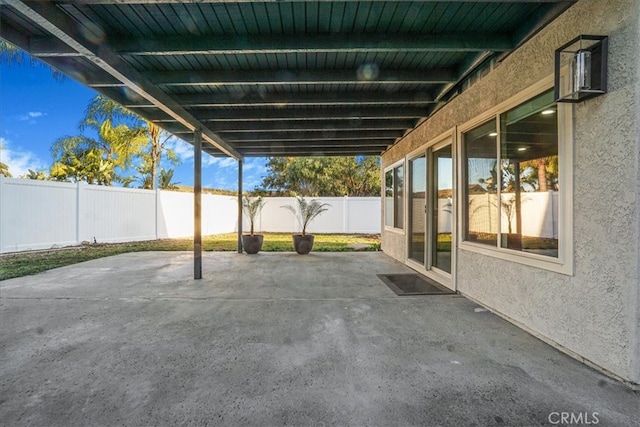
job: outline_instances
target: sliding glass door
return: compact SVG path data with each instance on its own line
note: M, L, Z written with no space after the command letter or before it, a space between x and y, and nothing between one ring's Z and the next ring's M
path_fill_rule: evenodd
M409 184L408 213L409 218L408 253L408 259L423 266L427 270L433 270L447 275L451 273L452 257L452 232L454 224L453 205L453 162L451 141L447 141L429 148L415 157L409 159Z
M426 155L409 160L409 165L410 181L408 206L410 231L408 257L417 262L424 265L426 260L426 209Z
M454 223L453 212L453 187L452 182L453 164L451 144L450 143L433 151L433 174L432 185L434 189L432 200L433 200L433 205L432 227L433 231L431 240L432 250L432 266L447 273L451 273L451 263L452 231Z

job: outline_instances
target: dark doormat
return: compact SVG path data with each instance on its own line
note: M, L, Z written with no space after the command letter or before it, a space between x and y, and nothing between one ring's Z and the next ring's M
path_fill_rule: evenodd
M393 291L399 296L420 295L430 295L455 294L452 291L432 280L424 276L417 274L378 274L377 276Z

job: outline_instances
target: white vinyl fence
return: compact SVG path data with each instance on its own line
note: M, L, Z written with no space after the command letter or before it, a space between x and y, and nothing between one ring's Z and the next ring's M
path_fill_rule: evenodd
M84 242L119 242L193 236L193 193L147 190L113 187L6 178L0 174L0 253L75 245ZM380 197L357 198L339 197L326 197L319 200L332 206L314 221L307 231L316 233L380 233L381 216ZM204 235L237 231L237 198L233 196L202 194L202 231ZM256 225L257 231L272 232L298 232L300 228L296 218L290 211L280 208L285 205L297 206L296 198L269 197ZM243 216L243 230L249 230L248 220Z

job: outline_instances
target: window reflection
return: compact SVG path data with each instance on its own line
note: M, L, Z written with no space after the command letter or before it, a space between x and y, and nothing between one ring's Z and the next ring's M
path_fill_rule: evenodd
M384 214L385 218L385 226L399 228L403 228L403 219L404 213L403 202L403 166L399 166L385 172L385 210Z
M385 174L385 226L393 227L394 223L393 220L394 216L393 201L393 170L388 170Z
M463 134L463 147L466 182L465 194L466 210L464 240L473 242L548 256L558 257L558 194L560 190L558 152L558 130L557 107L553 99L553 91L548 91L500 115L497 119L483 124ZM500 132L496 132L496 121L500 127ZM498 151L496 142L498 138L500 142Z
M558 130L556 109L552 92L547 92L505 113L500 116L501 134L501 246L506 248L557 257L558 253L558 178Z
M497 219L498 215L497 198L497 189L498 181L496 163L497 165L497 136L495 119L475 128L464 134L463 138L466 163L466 188L462 190L465 192L466 228L464 235L465 240L494 246L497 246Z

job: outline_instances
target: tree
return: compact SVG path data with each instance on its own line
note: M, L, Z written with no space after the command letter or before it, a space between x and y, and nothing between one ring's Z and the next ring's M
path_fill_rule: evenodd
M297 195L296 199L298 203L298 208L290 205L280 206L283 208L287 209L295 215L300 223L302 235L306 236L306 230L311 221L324 212L328 210L331 205L327 203L323 203L316 199L308 201L303 197Z
M21 65L28 62L32 67L38 65L44 66L50 70L53 77L57 80L64 80L65 78L64 74L44 63L31 56L21 49L8 42L0 39L0 63L3 63L9 66L14 65Z
M2 175L8 178L10 178L13 176L12 175L9 171L9 166L6 164L2 162L0 162L0 175ZM0 146L0 152L5 148L1 146Z
M522 169L529 169L535 173L537 179L535 182L538 191L543 192L550 190L557 190L558 182L558 155L551 155L553 156L543 157L527 161L522 163Z
M159 178L159 188L166 190L177 190L178 188L177 183L172 182L174 173L174 169L165 169L161 168Z
M244 212L249 219L250 225L250 235L254 237L254 232L255 224L258 215L266 203L262 196L251 197L244 195L242 199L242 207Z
M138 117L118 104L99 95L91 101L79 126L82 134L78 136L68 136L58 139L52 147L54 162L51 175L60 180L86 181L92 183L107 185L120 179L116 172L117 169L123 171L132 165L133 157L140 155L144 146L148 142L145 128L141 125ZM88 129L93 130L97 137L90 136L83 133Z
M151 189L156 189L158 185L157 173L161 163L163 154L164 153L166 157L174 166L180 163L175 151L165 146L172 134L167 133L150 121L145 121L149 140L148 146L141 154L143 162L137 169L141 176L142 188Z
M85 182L89 184L107 185L111 185L116 178L114 167L112 163L105 160L102 152L97 148L87 148L63 153L59 160L52 165L50 175L52 179L60 181Z
M30 169L29 168L27 173L21 176L21 178L25 179L40 180L46 180L48 179L47 175L45 171L39 171Z
M0 39L0 62L9 65L20 65L28 61L33 65L36 61L28 55L22 50L18 48L12 44Z
M8 178L11 178L12 176L13 175L9 172L9 168L8 165L2 162L0 162L0 175L2 175Z
M256 188L256 193L280 195L298 195L311 197L326 196L380 196L380 162L378 156L360 156L355 157L273 157L268 159L267 166L268 175L263 180L260 187Z

